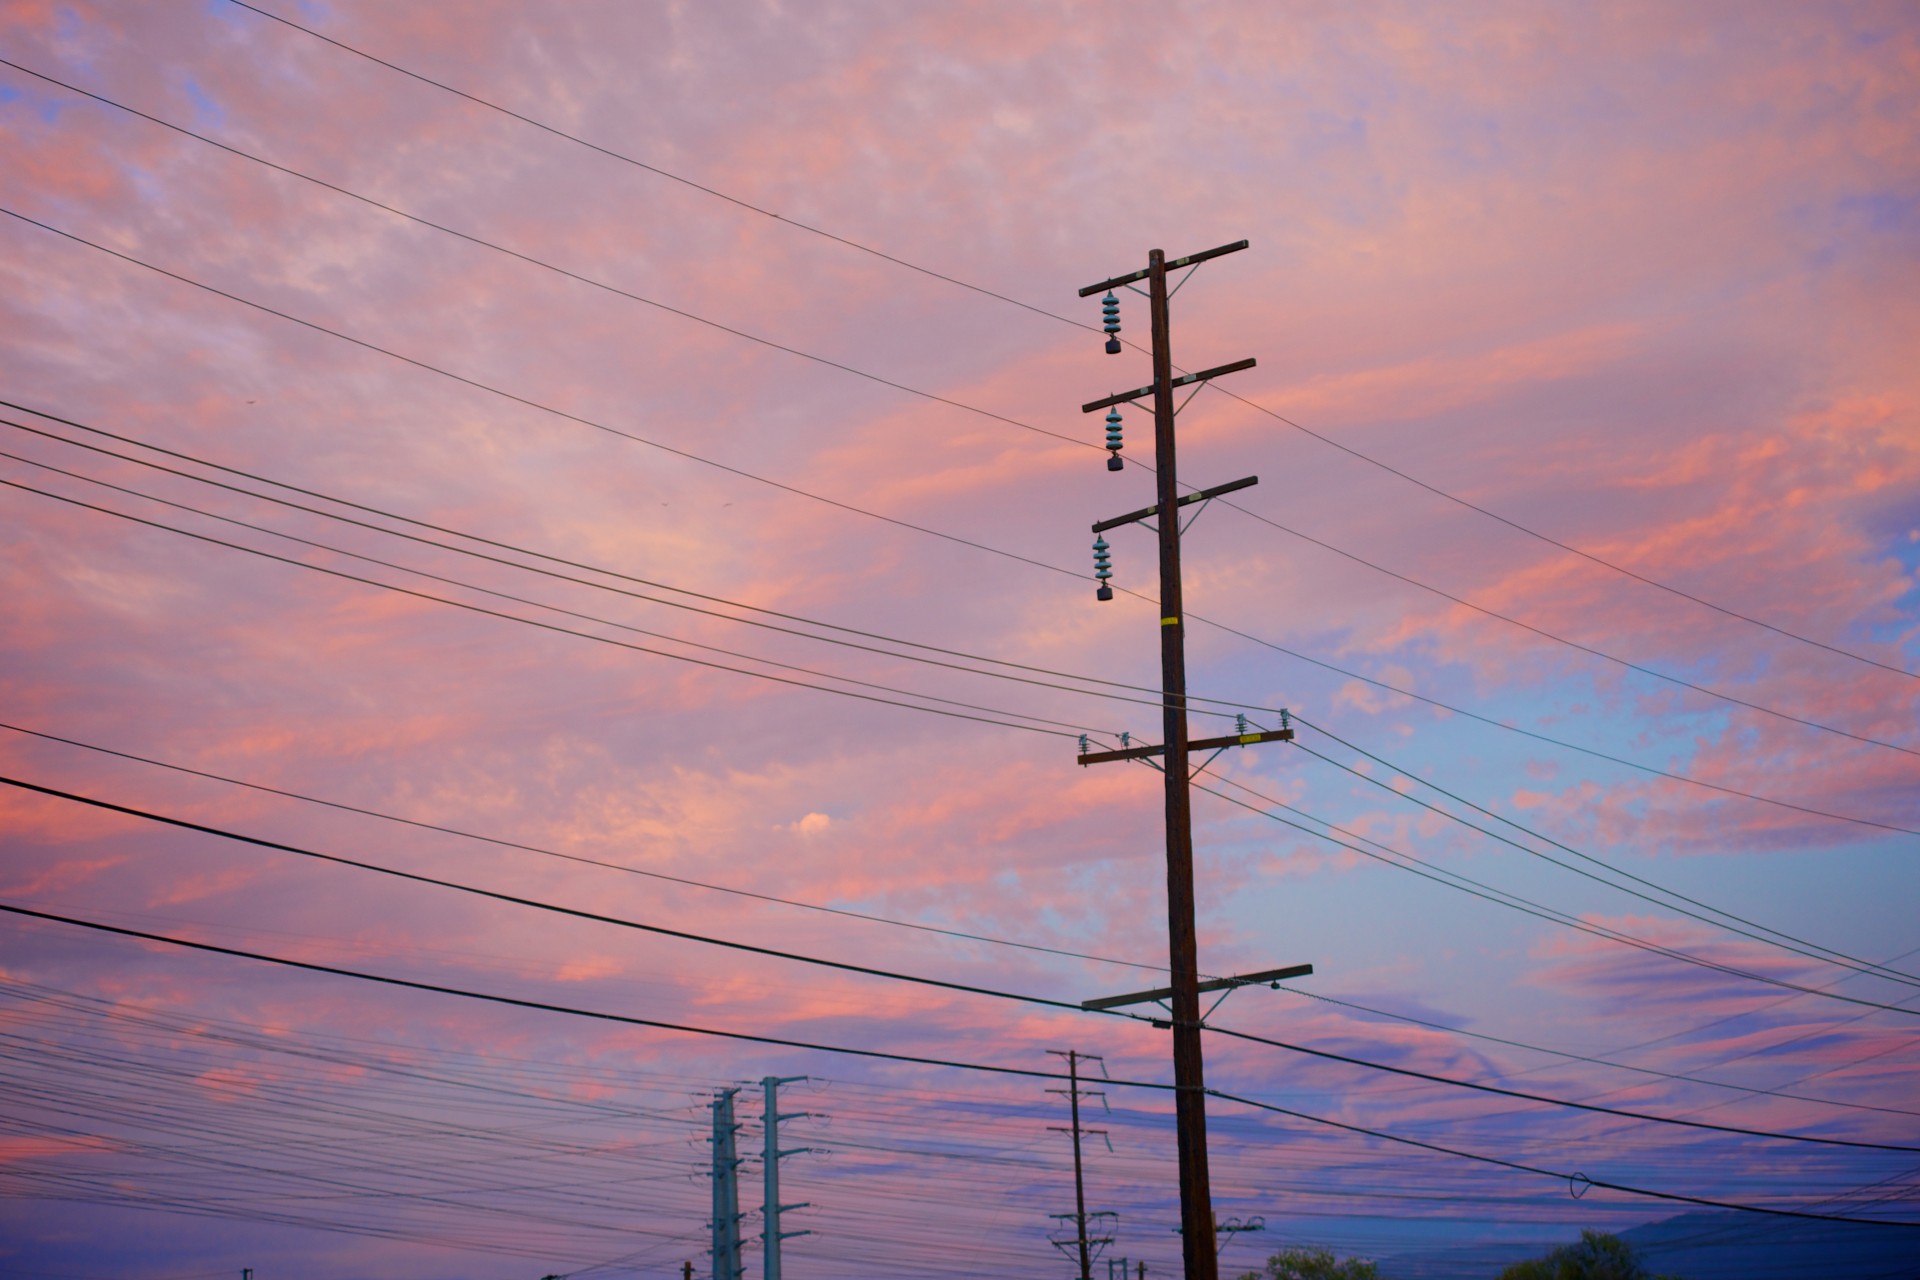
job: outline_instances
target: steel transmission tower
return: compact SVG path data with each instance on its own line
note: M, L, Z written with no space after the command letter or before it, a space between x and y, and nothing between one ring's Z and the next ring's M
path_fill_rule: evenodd
M711 1234L712 1280L743 1280L744 1264L741 1247L737 1173L740 1162L736 1148L735 1135L740 1127L734 1117L733 1100L739 1089L722 1090L712 1103L712 1199Z
M763 1209L763 1280L781 1280L782 1244L783 1239L810 1234L807 1230L781 1231L781 1215L784 1211L810 1207L806 1202L784 1205L780 1203L780 1159L812 1150L806 1147L781 1149L779 1145L779 1126L781 1122L806 1117L812 1113L779 1113L778 1108L778 1087L782 1084L804 1081L807 1077L780 1078L768 1076L761 1081L764 1095L763 1149L764 1204Z
M1100 1250L1113 1243L1113 1236L1093 1237L1089 1235L1089 1216L1086 1206L1082 1151L1082 1135L1089 1134L1107 1139L1107 1130L1083 1128L1080 1118L1080 1099L1084 1096L1099 1097L1105 1107L1104 1091L1081 1089L1078 1068L1081 1061L1103 1061L1100 1056L1068 1051L1049 1050L1049 1054L1066 1058L1068 1062L1070 1086L1066 1089L1048 1089L1049 1093L1064 1094L1069 1098L1071 1127L1049 1126L1050 1131L1070 1133L1072 1138L1076 1205L1073 1215L1056 1214L1051 1216L1057 1219L1070 1219L1076 1229L1073 1242L1054 1242L1058 1248L1071 1243L1077 1247L1080 1280L1092 1280L1092 1260ZM1116 1216L1110 1212L1100 1212L1090 1217L1110 1220Z

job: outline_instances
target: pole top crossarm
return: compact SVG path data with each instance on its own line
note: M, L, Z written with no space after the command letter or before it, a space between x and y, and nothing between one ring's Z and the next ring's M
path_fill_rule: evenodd
M1249 241L1243 239L1232 243L1166 262L1165 269L1174 270L1249 248ZM1149 267L1078 289L1078 296L1087 297L1094 293L1123 286L1146 278L1152 273Z
M1280 981L1313 974L1314 966L1308 963L1199 982L1195 990L1200 993L1257 985L1277 985ZM1156 989L1082 1001L1081 1007L1086 1010L1097 1011L1133 1004L1167 1000L1173 993L1173 988Z

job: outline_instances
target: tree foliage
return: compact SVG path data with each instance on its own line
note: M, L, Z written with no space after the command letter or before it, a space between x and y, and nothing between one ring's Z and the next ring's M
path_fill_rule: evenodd
M1652 1274L1639 1259L1630 1245L1614 1235L1583 1230L1579 1243L1558 1247L1541 1258L1527 1260L1510 1266L1500 1273L1499 1280L1672 1280Z
M1239 1280L1380 1280L1378 1269L1373 1262L1357 1258L1337 1259L1331 1251L1323 1248L1296 1248L1284 1249L1270 1256L1263 1272L1247 1272Z

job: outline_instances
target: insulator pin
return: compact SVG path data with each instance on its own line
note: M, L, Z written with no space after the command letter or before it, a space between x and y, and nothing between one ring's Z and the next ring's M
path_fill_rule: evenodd
M1121 330L1119 318L1119 300L1110 290L1102 300L1104 330L1107 335L1105 350L1107 354L1120 354L1122 347L1117 335Z
M1121 470L1123 466L1119 453L1123 446L1123 419L1117 408L1109 410L1105 420L1106 432L1106 441L1105 446L1110 455L1106 467L1111 471Z

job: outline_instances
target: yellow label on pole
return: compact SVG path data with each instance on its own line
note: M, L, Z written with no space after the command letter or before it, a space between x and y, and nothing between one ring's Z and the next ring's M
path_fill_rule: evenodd
M1163 617L1161 620L1161 626L1172 626L1179 625L1179 619L1176 617Z

